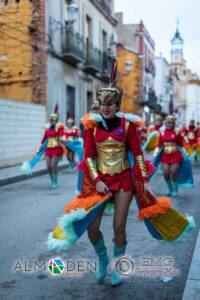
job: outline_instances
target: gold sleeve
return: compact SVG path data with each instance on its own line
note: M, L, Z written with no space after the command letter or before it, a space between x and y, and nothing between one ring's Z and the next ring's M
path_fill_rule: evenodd
M91 179L96 180L94 179L98 178L99 174L98 176L97 168L96 168L94 160L91 158L87 158L86 160L86 164L88 168L88 169Z
M148 173L145 162L143 155L138 155L138 157L137 155L135 159L136 161L136 165L140 168L141 174L143 178L148 178Z

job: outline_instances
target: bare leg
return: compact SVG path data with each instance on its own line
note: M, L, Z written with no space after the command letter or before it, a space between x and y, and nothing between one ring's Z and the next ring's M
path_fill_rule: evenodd
M60 159L60 156L53 156L52 159L51 164L52 172L55 174L59 173L58 172L58 163Z
M126 242L126 223L130 204L133 196L133 192L132 191L128 192L123 192L125 191L121 190L116 193L114 197L115 205L115 210L113 222L114 234L115 238L115 242L118 247L122 247Z
M50 175L52 173L51 160L52 158L48 156L46 156L46 161L47 169Z
M163 170L163 175L166 181L170 179L170 165L162 163L164 164L162 164Z
M171 172L172 182L173 190L172 195L173 197L177 197L178 195L178 187L177 176L180 165L178 164L174 164L172 165L171 166Z
M90 241L93 245L97 243L97 242L100 238L101 237L101 233L100 228L101 222L103 215L105 207L105 205L100 212L99 212L94 221L88 228L88 236L90 240Z
M116 193L114 197L115 205L115 210L113 222L115 240L114 238L114 246L113 257L115 260L119 257L124 255L125 254L126 244L127 244L126 239L126 225L129 208L133 195L133 191L127 192L123 192L125 191L121 190ZM120 275L117 271L114 264L113 264L113 268L111 276L111 286L116 286L120 284L122 280L121 276Z
M177 181L177 176L180 165L181 164L175 164L171 165L171 173L170 171L172 179L175 181Z

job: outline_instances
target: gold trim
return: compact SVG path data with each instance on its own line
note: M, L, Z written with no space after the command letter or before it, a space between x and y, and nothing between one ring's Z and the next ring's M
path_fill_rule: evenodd
M127 159L127 150L124 141L117 141L115 140L111 137L108 138L102 142L98 143L96 143L97 153L97 163L98 169L101 173L106 174L113 175L121 172L129 168L130 168L129 163Z
M142 177L143 177L147 178L148 176L148 174L145 162L143 155L140 155L136 156L136 165L139 166L141 173Z
M175 142L164 142L164 153L171 154L177 151L178 150L177 146Z
M60 146L59 143L59 137L48 137L48 141L47 148L54 148Z
M90 176L94 181L98 176L97 168L96 167L93 159L91 158L87 158L86 161L86 165L87 165Z
M129 126L130 122L126 120L125 123L125 136L127 136Z

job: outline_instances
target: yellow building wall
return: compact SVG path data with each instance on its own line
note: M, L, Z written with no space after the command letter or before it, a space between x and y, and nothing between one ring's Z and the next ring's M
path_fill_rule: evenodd
M29 32L28 26L29 26L32 20L32 2L29 0L22 0L18 3L12 0L8 0L8 4L1 5L0 16L0 98L31 102L32 100L32 47L26 44L32 44L32 36ZM23 43L19 42L18 40L25 42Z
M139 61L137 55L133 52L128 50L121 46L118 46L117 49L118 71L118 85L123 89L123 93L121 107L121 111L124 112L129 112L133 113L140 114L140 108L137 103L139 103L140 85L140 68ZM131 60L132 64L131 70L128 74L125 67L125 64L127 60Z

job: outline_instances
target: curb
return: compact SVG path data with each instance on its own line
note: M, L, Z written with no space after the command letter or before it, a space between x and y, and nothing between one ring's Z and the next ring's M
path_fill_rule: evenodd
M200 232L199 232L193 255L192 262L191 262L189 271L185 287L183 295L182 300L189 300L187 299L196 300L200 300Z
M43 169L41 170L35 171L30 175L22 174L18 175L8 178L0 180L0 186L3 186L8 185L13 183L22 181L30 179L34 177L37 177L43 175L48 174L47 169ZM64 164L66 165L62 165L57 168L60 170L66 169L68 168L68 164Z

